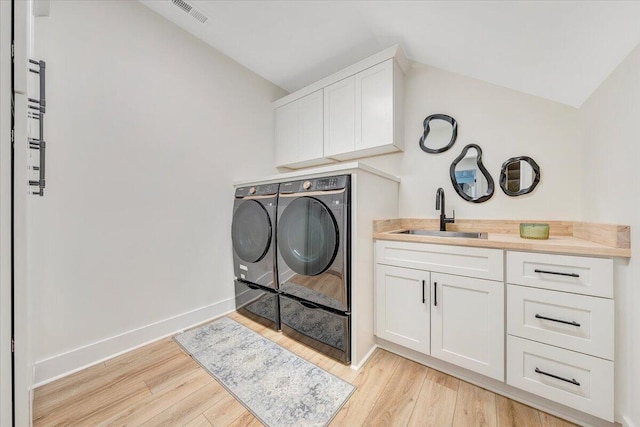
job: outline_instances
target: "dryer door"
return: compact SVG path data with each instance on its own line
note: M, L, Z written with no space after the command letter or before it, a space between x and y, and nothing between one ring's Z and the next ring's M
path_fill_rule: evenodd
M249 263L255 263L263 259L271 245L272 233L272 225L268 213L262 204L255 200L244 200L237 208L234 213L232 224L232 237L233 247L237 255L243 260Z
M279 218L277 236L277 242L280 255L291 270L298 274L306 276L315 276L321 274L329 268L335 259L339 244L339 230L333 214L321 201L311 197L301 197L292 201L284 210Z

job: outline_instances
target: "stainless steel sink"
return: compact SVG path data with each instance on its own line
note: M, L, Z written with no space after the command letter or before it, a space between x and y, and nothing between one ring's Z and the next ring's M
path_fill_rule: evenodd
M449 237L466 238L485 239L489 238L487 233L473 232L444 231L434 230L427 230L415 229L413 230L406 230L394 232L398 234L423 235L428 236Z

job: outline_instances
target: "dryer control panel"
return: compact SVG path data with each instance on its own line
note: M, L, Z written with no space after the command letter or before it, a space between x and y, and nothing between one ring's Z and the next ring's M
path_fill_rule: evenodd
M345 188L348 186L349 179L349 175L344 175L340 176L335 176L287 182L280 185L280 194L303 193L317 191L326 191L337 190Z
M235 192L235 198L243 198L249 196L257 196L274 195L278 193L278 182L273 184L253 185L241 187L237 188Z

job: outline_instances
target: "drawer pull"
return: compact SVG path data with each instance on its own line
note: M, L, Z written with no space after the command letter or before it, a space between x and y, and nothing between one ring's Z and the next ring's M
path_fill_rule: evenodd
M549 271L545 270L535 269L534 272L539 273L550 274L554 275L558 275L577 278L581 277L578 275L580 274L572 273L568 273Z
M535 371L536 373L551 377L562 381L570 383L574 385L580 386L580 383L574 379L568 379L552 374L542 371L538 368L536 366Z
M425 295L425 280L422 280L422 303L424 304L426 302Z
M574 326L579 327L582 325L574 321L568 321L551 318L536 314L534 318L541 319L556 322L570 325Z
M437 282L434 282L434 306L437 306Z

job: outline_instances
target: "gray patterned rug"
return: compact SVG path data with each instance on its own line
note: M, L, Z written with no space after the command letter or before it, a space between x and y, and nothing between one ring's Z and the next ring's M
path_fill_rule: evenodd
M175 341L188 352L249 410L263 423L270 427L299 426L326 426L354 391L354 386L312 364L229 318L224 317L211 323L174 336Z

